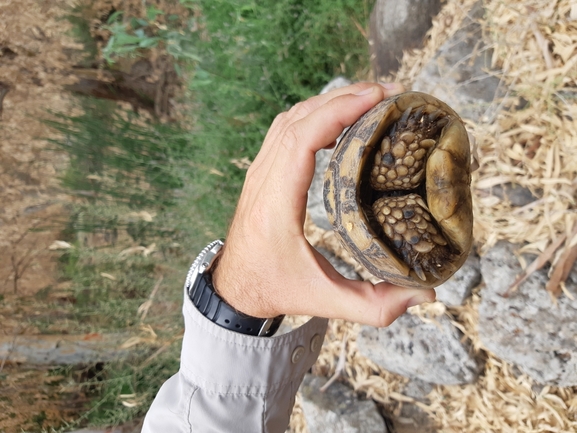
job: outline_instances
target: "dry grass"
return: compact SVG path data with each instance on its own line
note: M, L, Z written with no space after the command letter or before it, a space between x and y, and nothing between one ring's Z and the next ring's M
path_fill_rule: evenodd
M473 182L476 244L482 254L501 239L524 245L521 251L541 254L557 237L567 235L569 240L552 258L556 261L572 243L570 233L576 221L575 206L577 165L577 0L550 1L546 0L512 1L486 0L486 14L482 24L484 41L493 51L493 72L507 89L506 97L492 103L499 110L496 118L474 123L466 119L467 126L477 139L480 167L474 174ZM420 315L448 314L471 343L474 351L487 358L485 369L476 384L460 386L435 386L429 396L430 404L416 403L428 413L441 432L577 432L577 388L542 387L483 349L477 334L477 307L480 301L477 289L463 307L447 309L437 303L411 312ZM334 372L344 334L348 334L346 374L344 378L352 387L397 413L401 405L412 400L401 393L405 379L381 369L357 353L355 341L359 326L333 320L315 371L328 376ZM468 10L475 2L471 0L450 0L435 19L424 49L407 52L396 78L408 88L437 50L459 27ZM491 194L491 187L509 182L529 188L539 199L521 208L513 207L509 201ZM308 223L306 233L313 244L325 246L350 261L331 234L321 232ZM292 432L307 432L298 409L291 424Z

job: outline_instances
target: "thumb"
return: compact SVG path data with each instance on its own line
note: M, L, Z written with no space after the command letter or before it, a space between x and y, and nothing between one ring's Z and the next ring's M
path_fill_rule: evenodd
M402 287L385 282L374 284L368 281L350 280L340 275L325 258L319 255L317 259L327 278L314 291L324 302L314 303L318 305L325 305L323 313L315 315L331 318L340 318L351 321L378 327L384 327L389 325L401 315L410 307L423 303L436 301L436 292L432 289L419 289Z

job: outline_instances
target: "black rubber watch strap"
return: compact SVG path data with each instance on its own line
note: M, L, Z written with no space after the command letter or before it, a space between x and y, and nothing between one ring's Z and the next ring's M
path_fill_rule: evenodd
M214 290L210 273L203 273L197 277L195 282L188 292L193 303L201 313L211 321L224 328L243 334L257 336L272 336L278 329L284 317L285 316L279 316L273 319L264 319L251 317L237 311L226 303ZM263 329L264 326L268 326L268 329Z

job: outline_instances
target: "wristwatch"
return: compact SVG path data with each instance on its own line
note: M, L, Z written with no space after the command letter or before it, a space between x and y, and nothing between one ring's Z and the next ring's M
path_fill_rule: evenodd
M270 337L277 331L284 318L284 315L266 319L251 317L236 310L225 302L216 292L212 282L211 268L219 254L224 244L221 240L215 240L205 247L194 261L187 275L185 288L192 302L203 315L214 323L228 330L248 335Z

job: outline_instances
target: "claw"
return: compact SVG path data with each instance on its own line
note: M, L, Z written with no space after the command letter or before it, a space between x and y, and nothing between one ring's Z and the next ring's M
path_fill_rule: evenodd
M421 266L419 265L415 265L413 269L417 275L422 281L426 281L426 276Z
M408 125L414 127L418 123L422 122L423 120L423 107L419 107L413 114Z
M437 269L435 265L431 265L433 266L429 266L429 268L427 269L436 279L440 279L442 278Z
M441 110L438 110L434 112L429 114L427 117L427 121L430 122L434 122L439 116L442 112Z
M439 119L436 124L436 125L438 128L442 128L443 127L449 123L449 119L446 117Z
M398 122L401 123L406 123L411 113L412 108L410 107L406 109L401 117Z
M457 268L452 262L448 261L445 263L444 264L445 268L446 268L453 273L457 271Z

